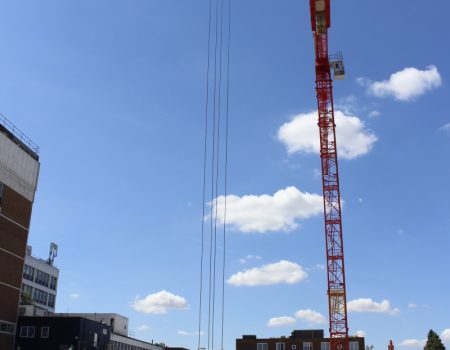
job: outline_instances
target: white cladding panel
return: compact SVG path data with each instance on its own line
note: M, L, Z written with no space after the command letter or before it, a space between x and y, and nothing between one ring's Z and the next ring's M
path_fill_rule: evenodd
M4 133L0 132L0 181L2 182L12 189L32 202L34 201L34 195L36 190L39 171L39 162L37 161L21 148L7 136Z
M25 264L26 264L34 268L49 274L50 275L58 278L59 276L59 269L55 267L48 264L47 262L29 255L25 255Z
M111 333L111 341L114 341L123 344L130 345L143 348L147 350L164 350L164 348L147 342L141 341L137 339L126 337L119 335Z

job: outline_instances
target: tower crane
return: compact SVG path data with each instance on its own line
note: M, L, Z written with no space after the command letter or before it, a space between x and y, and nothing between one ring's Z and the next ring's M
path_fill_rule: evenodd
M335 79L343 79L345 74L341 54L329 57L328 46L328 28L330 28L330 0L310 0L311 21L314 40L315 54L316 88L318 107L318 123L320 134L320 155L321 159L324 208L327 266L330 338L330 350L349 350L348 344L348 328L343 240L342 233L341 208L336 140L332 86L331 68L333 68Z

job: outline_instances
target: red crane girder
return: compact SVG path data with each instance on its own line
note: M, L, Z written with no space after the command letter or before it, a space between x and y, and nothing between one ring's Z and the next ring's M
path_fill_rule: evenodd
M347 314L343 240L342 233L341 204L339 181L333 99L331 69L328 50L328 35L327 31L330 26L330 0L310 0L311 18L315 47L316 90L318 105L318 123L320 134L320 153L322 169L322 176L326 245L328 288L330 336L330 350L348 350L348 323Z

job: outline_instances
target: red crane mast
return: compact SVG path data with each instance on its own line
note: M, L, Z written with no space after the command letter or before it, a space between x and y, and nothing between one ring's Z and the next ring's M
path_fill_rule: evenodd
M344 261L344 255L342 231L340 189L339 184L337 151L332 88L331 68L333 68L335 79L342 79L344 75L343 63L340 55L330 62L328 50L328 29L330 25L330 0L310 0L311 19L315 50L316 90L318 105L318 124L320 132L320 155L321 159L325 225L328 289L330 336L330 350L348 350L348 331Z

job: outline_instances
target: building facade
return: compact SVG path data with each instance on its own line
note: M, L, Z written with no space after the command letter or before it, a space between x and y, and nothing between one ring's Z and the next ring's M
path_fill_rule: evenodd
M32 316L34 317L20 316L16 336L16 345L15 350L105 350L165 350L163 347L128 336L129 332L128 327L128 318L118 314L112 313L58 313L45 316Z
M0 115L0 350L12 350L14 346L14 338L18 313L18 308L21 291L22 277L32 209L36 190L39 171L39 159L37 146L22 133L17 130L6 118Z
M240 339L236 339L236 350L330 350L330 339L324 337L324 330L294 330L289 337L271 338L257 338L256 335L245 335ZM349 337L349 350L365 350L365 341L363 337L351 336L353 337Z
M19 308L19 315L35 316L27 313L30 308L27 308L27 304L32 304L41 309L44 309L50 312L55 312L56 299L59 276L59 269L54 266L51 258L44 260L32 256L32 248L27 246L23 272L21 302ZM51 246L55 246L53 242Z
M110 326L81 317L56 317L52 316L40 317L32 317L20 316L17 325L16 343L15 350L105 350L109 349L110 337Z

